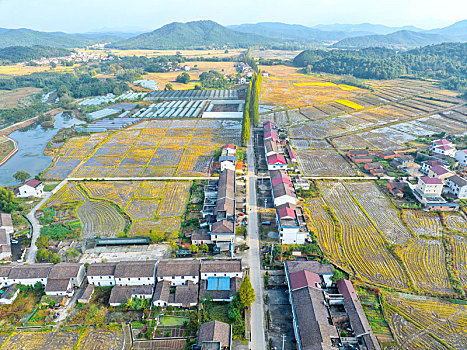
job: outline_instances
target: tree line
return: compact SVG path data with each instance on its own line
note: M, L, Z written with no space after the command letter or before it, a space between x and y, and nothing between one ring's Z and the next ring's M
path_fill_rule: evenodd
M38 60L42 58L61 57L69 56L71 53L71 51L63 48L57 48L53 47L36 45L31 47L23 46L12 46L0 49L0 61L6 61L3 63L15 63L27 61L32 60Z
M305 50L293 59L294 66L303 67L309 72L321 72L344 75L349 74L357 78L368 79L394 79L402 77L429 78L439 80L444 88L463 91L467 90L467 43L444 43L436 45L432 45L403 52L397 52L393 50L384 48L369 48L358 50Z
M243 112L242 127L241 137L243 146L246 146L248 141L250 138L250 132L251 120L255 126L259 124L259 100L262 81L262 76L261 72L254 74L248 86L244 108Z

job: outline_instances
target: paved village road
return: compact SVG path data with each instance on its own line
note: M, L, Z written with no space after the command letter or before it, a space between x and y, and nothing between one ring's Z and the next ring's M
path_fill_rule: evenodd
M40 202L34 207L32 209L26 216L26 217L30 224L31 234L32 239L31 240L31 245L26 254L25 263L31 264L35 263L38 248L37 250L36 242L40 235L40 225L39 221L35 218L36 211L44 204L48 201L50 197L59 191L67 182L67 180L64 180L50 192L45 192L44 196Z
M261 275L259 230L258 228L256 186L255 163L254 144L250 138L247 150L247 177L248 185L247 189L248 193L248 216L249 220L248 225L248 242L249 248L248 255L248 259L250 270L250 279L256 295L256 299L251 308L251 344L250 348L256 350L261 350L266 349L265 344L263 297L263 280ZM254 134L252 129L252 135Z

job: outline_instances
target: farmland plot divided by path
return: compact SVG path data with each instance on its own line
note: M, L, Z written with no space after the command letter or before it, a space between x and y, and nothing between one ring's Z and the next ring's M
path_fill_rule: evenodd
M383 238L359 207L354 203L344 185L338 182L320 182L319 185L324 201L333 208L341 225L343 248L345 257L356 273L368 281L394 288L406 289L408 286L407 277L395 258L390 253Z
M434 213L427 212L419 210L404 210L403 215L407 223L410 228L416 235L435 236L441 236L443 227L442 226L441 221L438 215Z

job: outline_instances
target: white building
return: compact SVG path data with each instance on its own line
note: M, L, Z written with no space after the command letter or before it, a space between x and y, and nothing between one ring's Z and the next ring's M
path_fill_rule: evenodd
M21 265L13 266L8 277L8 285L19 284L33 286L38 282L45 286L46 286L48 281L48 277L52 264L36 264L32 265Z
M463 150L460 150L455 153L455 158L458 163L463 166L467 166L467 149Z
M441 197L441 195L443 188L444 184L443 184L442 180L441 180L437 178L432 178L425 176L421 177L420 176L416 189L424 198L431 197Z
M19 294L20 290L16 284L6 287L4 287L1 294L0 295L0 304L4 304L11 305L17 297Z
M10 283L8 279L11 269L11 266L5 265L0 265L0 288L10 285Z
M428 175L430 169L434 166L438 165L446 168L447 166L443 163L441 161L435 160L428 160L421 163L420 172L424 173L422 174Z
M88 283L97 286L113 286L116 284L115 279L115 270L117 263L94 263L89 265L87 271L87 277Z
M432 153L437 154L439 154L454 158L456 153L456 148L453 147L449 145L441 145L443 146L438 146L433 148Z
M73 287L71 283L71 279L65 278L63 279L49 279L45 288L45 294L51 296L63 296L72 297L74 293L74 291Z
M11 260L12 256L11 251L11 245L10 236L5 229L1 228L0 229L0 260Z
M115 281L116 285L125 286L132 286L155 285L155 273L156 261L152 260L147 261L123 261L118 263L115 269Z
M13 226L11 214L5 213L0 213L0 229L4 229L8 234L13 234L14 232L14 228Z
M234 243L235 235L235 226L234 222L229 221L225 220L220 220L222 221L217 221L212 224L210 230L211 240L215 243L217 247L224 251L229 250Z
M455 173L448 170L445 167L437 165L433 165L429 170L428 173L428 177L433 178L437 178L444 182L445 183L448 178L455 175Z
M48 276L49 280L54 279L66 279L70 280L71 287L80 287L84 279L86 273L84 263L58 263L52 267Z
M182 260L178 260L162 261L158 263L156 273L157 284L158 283L164 280L170 282L171 286L176 286L185 285L189 282L192 282L194 284L198 284L199 280L199 261L195 260Z
M242 265L241 260L237 259L233 260L205 260L201 261L200 274L202 280L206 280L210 277L220 277L239 278L243 278Z
M154 285L141 285L123 286L117 285L112 288L111 294L109 300L109 305L115 307L120 305L125 304L131 299L135 298L144 299L151 299L154 289Z
M36 179L31 179L26 182L14 191L15 195L18 195L16 196L22 198L33 197L40 197L43 195L44 191L44 187L41 181L35 180Z
M455 196L459 199L467 199L467 180L457 175L455 175L447 179L445 188L446 192L447 192Z
M432 141L430 147L430 151L434 151L435 148L442 146L447 146L454 147L454 144L450 141L446 139L440 139Z

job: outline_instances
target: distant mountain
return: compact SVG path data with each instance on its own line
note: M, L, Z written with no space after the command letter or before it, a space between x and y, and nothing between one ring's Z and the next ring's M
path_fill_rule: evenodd
M194 22L183 23L177 22L171 23L151 32L142 34L132 38L112 44L110 47L122 49L191 49L211 47L217 47L244 48L251 46L279 44L279 40L259 35L239 32L220 25L212 21L192 21Z
M451 37L438 34L417 33L411 31L403 30L397 32L385 35L371 35L344 39L332 45L332 47L344 49L358 49L370 47L383 47L395 49L405 49L412 48L445 42L454 41Z
M31 46L38 45L54 47L71 48L77 48L99 43L104 43L122 39L114 36L104 35L98 36L82 34L70 34L59 32L43 32L26 29L0 29L0 48L3 48L11 46Z
M393 33L399 31L404 30L408 30L416 32L421 32L425 30L412 26L396 27L392 27L379 24L363 23L359 24L336 24L324 25L322 24L312 27L324 31L338 31L348 33L348 34L356 32L359 33L367 33L364 35L379 34L384 35Z
M453 37L455 37L461 40L467 40L467 20L463 20L455 23L449 26L442 28L435 29L427 31L427 33L446 35Z
M301 42L311 43L318 42L335 41L347 37L346 33L340 32L325 32L305 26L296 24L289 24L277 22L261 22L263 23L232 25L227 27L233 30L245 33L257 34L274 38L289 40L295 40Z

